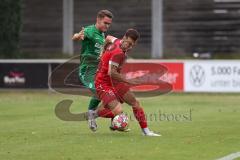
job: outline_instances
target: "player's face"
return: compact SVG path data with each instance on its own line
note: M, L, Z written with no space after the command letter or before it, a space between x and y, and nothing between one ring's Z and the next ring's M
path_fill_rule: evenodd
M112 22L112 19L106 16L103 18L97 18L97 22L99 30L103 32L106 32L109 28Z
M135 42L132 38L128 37L124 37L122 40L121 48L125 51L129 51L130 50L134 47L135 43Z

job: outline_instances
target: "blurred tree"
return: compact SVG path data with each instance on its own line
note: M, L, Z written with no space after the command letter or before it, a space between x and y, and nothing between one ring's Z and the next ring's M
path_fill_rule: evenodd
M19 49L19 43L21 24L21 0L0 0L0 57L3 58L16 58L18 57Z

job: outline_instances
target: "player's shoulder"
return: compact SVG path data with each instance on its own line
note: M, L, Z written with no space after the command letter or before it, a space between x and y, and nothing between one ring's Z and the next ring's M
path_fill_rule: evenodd
M120 45L119 44L116 44L115 43L114 48L111 53L113 53L110 55L117 57L118 57L121 58L119 57L124 58L125 56L125 55L121 48L120 49Z
M114 39L113 43L117 45L120 45L121 39L117 38L115 39Z
M92 25L87 26L84 30L84 32L89 39L90 37L90 39L95 37L96 36L102 36L104 39L105 35L105 34L98 31L95 25L94 24Z
M94 37L95 33L95 29L96 31L95 26L96 25L88 25L90 26L86 26L84 29L84 33L85 35L88 39L92 39Z
M118 53L122 53L122 50L120 46L121 46L121 39L115 39L113 44L114 44L116 52Z
M84 29L86 31L94 31L94 27L96 26L93 25L87 25L89 26L85 26Z

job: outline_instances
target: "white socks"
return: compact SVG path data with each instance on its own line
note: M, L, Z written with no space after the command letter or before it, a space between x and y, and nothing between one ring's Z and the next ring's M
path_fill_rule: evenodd
M150 132L149 128L142 128L142 132L145 134L148 134Z

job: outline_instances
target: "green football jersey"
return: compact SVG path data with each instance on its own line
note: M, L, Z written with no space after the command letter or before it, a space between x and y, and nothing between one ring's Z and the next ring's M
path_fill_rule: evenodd
M82 40L82 45L80 59L80 71L83 73L87 66L88 67L95 67L97 68L99 62L99 58L100 54L102 51L105 40L105 34L97 29L95 26L96 25L91 25L84 28L84 35L85 37L83 41Z

